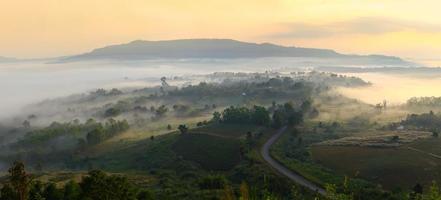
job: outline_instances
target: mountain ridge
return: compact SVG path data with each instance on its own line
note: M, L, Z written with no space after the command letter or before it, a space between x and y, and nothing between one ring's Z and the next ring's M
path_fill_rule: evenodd
M13 62L18 60L19 59L13 58L0 56L0 62Z
M301 47L276 45L271 43L256 43L246 42L230 39L179 39L177 40L162 40L158 41L136 40L128 43L106 46L101 48L97 48L87 53L66 57L58 60L62 62L69 62L85 60L100 60L100 59L125 60L169 59L203 58L222 59L251 58L274 57L305 57L320 58L361 59L375 59L380 60L386 63L408 63L399 57L380 55L352 55L342 54L330 49L307 48Z

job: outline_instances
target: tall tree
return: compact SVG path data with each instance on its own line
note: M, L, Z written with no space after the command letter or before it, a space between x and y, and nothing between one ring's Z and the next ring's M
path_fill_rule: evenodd
M9 178L11 185L17 194L18 196L18 200L27 200L28 198L29 185L30 185L32 179L31 178L29 174L25 171L25 167L23 163L21 162L15 161L12 166L8 171L10 176Z

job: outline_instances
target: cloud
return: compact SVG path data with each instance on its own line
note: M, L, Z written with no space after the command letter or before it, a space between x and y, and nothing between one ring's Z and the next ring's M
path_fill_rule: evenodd
M268 35L266 35L272 38L320 38L329 37L337 35L362 34L365 35L374 35L404 31L412 31L434 33L441 33L441 25L437 25L393 19L386 18L366 17L362 17L351 20L335 22L324 24L293 23L285 23L281 24L282 28L286 30Z

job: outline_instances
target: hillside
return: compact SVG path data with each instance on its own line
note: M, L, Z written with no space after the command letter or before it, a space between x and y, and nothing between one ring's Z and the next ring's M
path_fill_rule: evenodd
M332 50L309 48L305 48L290 46L283 46L267 43L260 44L243 42L229 39L183 39L179 40L151 41L138 40L125 44L113 45L96 49L91 52L64 58L59 61L66 62L88 60L110 59L117 60L133 60L156 59L204 59L202 58L221 59L254 58L273 57L296 57L319 58L347 59L356 60L362 63L368 63L377 62L381 64L409 64L409 63L397 57L378 55L369 55L365 56L355 55L347 55L338 53Z

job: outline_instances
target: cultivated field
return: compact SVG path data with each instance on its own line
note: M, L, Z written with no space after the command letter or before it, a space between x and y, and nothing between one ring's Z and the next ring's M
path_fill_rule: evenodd
M320 145L311 147L311 152L315 161L335 171L340 174L352 177L360 177L381 184L384 188L391 189L401 188L404 189L410 189L417 183L427 186L433 181L441 182L441 157L437 155L441 153L441 139L435 138L428 138L419 140L408 144L404 144L398 147L392 148L371 147L363 146L324 146Z

